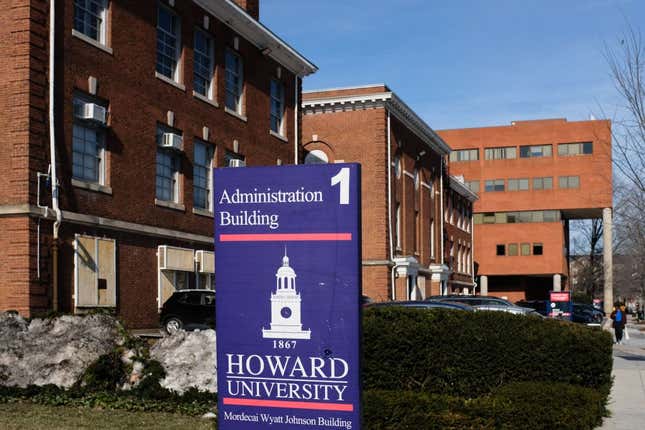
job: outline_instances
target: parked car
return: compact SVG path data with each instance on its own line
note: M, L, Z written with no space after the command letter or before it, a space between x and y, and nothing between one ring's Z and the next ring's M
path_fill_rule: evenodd
M604 314L594 309L590 309L589 305L574 303L573 308L572 321L589 325L599 325L603 322Z
M549 310L548 312L549 300L523 300L515 303L516 305L521 307L534 309L538 313L545 317L548 316Z
M458 310L472 312L475 310L471 306L459 303L455 303L432 301L393 301L391 302L372 303L365 306L368 308L387 307L400 307L424 309L441 309Z
M172 334L181 329L191 330L192 329L198 329L215 328L216 303L214 290L183 290L175 291L171 297L163 304L160 316L160 322L161 326L168 334Z
M507 300L495 297L487 296L457 295L447 295L445 296L432 296L427 300L449 303L461 303L471 306L477 310L500 311L524 315L535 315L536 313L533 309L517 306Z

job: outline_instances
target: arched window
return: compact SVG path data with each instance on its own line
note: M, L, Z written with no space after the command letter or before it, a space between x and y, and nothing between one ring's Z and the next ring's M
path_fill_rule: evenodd
M304 160L305 164L327 164L330 160L324 151L316 149L311 151L306 155Z

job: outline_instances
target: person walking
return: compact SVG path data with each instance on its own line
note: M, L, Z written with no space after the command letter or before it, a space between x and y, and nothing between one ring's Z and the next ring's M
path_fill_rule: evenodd
M613 326L615 333L616 343L621 344L623 336L623 331L625 324L626 317L625 313L618 304L613 308L613 311L610 316L613 321Z

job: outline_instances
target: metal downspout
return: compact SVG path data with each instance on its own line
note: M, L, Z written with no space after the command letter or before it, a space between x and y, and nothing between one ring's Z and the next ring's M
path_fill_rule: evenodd
M62 220L62 214L59 205L59 193L57 176L55 138L54 111L55 51L55 0L50 0L49 54L49 126L50 148L52 208L55 214L56 219L53 225L52 258L52 306L54 311L58 311L58 250L59 230Z

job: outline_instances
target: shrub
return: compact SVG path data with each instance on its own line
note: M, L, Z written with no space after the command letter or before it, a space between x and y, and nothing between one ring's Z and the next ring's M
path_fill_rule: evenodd
M592 429L600 422L605 411L603 395L593 389L565 384L538 382L508 384L490 395L470 400L437 394L431 394L409 391L368 390L364 392L363 403L364 428L379 430L398 430L451 429L456 430L475 429L536 430L540 429L583 430Z
M106 354L102 355L86 369L79 382L81 387L88 391L116 391L125 381L127 375L127 371L125 366L121 359L120 351L116 350Z
M502 385L520 381L559 382L607 390L611 383L612 343L610 335L600 330L565 322L513 315L502 312L480 312L472 313L443 310L430 311L400 308L367 309L363 319L363 386L367 389L395 390L399 389L468 397L490 393Z

